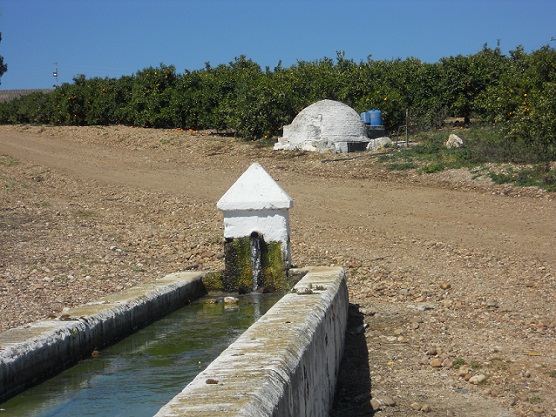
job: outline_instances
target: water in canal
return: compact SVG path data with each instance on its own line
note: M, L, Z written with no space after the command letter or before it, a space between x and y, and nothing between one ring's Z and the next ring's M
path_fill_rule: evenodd
M38 386L32 388L0 405L0 417L125 417L152 416L181 390L247 328L261 316L280 298L282 294L254 294L241 295L239 304L206 303L206 299L196 301L103 351L99 355L82 361L77 365Z

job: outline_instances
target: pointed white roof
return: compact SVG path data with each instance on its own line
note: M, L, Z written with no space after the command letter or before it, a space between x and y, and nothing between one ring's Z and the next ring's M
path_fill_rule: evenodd
M217 204L217 208L223 211L250 210L279 209L289 208L293 207L293 200L274 180L261 165L257 163L253 163L238 179L222 197Z

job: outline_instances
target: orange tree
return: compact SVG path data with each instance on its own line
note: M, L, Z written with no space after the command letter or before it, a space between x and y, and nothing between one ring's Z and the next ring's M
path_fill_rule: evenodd
M476 99L481 113L487 121L498 126L503 136L504 145L507 150L506 159L517 161L547 161L556 160L556 51L547 46L529 54L525 53L522 46L510 52L509 64L506 71Z

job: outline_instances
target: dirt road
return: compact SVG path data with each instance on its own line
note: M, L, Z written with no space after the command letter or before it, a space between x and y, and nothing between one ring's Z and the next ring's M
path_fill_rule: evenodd
M496 186L462 171L427 176L412 172L395 173L387 171L369 154L351 159L336 155L276 152L250 144L190 132L109 127L77 128L6 126L0 128L0 330L59 313L64 307L88 301L110 292L181 269L220 269L222 265L222 219L215 203L252 161L261 163L295 201L291 213L293 262L301 266L311 264L338 264L346 267L352 303L360 305L351 318L364 327L350 335L349 356L339 387L337 415L445 415L472 416L556 415L556 198L547 193Z

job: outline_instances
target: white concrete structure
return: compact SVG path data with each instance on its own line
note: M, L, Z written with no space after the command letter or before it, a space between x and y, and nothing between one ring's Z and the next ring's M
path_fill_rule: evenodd
M349 302L344 270L340 268L312 268L294 288L296 292L289 292L232 344L188 385L158 412L155 417L314 417L329 416L332 407L337 377L343 352L347 323ZM316 290L307 292L308 287Z
M369 140L366 127L358 113L346 104L331 100L322 100L307 107L298 114L290 125L284 126L283 131L283 137L274 145L274 150L291 150L295 149L313 151L331 151L341 153L348 152L357 144L362 144L361 149L356 150L364 150Z
M206 273L181 272L168 275L162 279L131 288L123 292L110 295L95 302L72 308L64 313L67 317L62 320L62 316L55 319L43 320L8 330L0 334L0 403L12 397L43 380L56 374L73 365L83 358L89 356L93 350L106 347L159 319L205 294L206 290L201 279Z
M255 232L262 236L265 242L281 242L283 258L288 268L291 264L290 241L289 209L293 206L293 200L273 179L259 163L253 163L238 179L222 197L217 204L217 208L224 213L224 238L229 239L251 236Z

